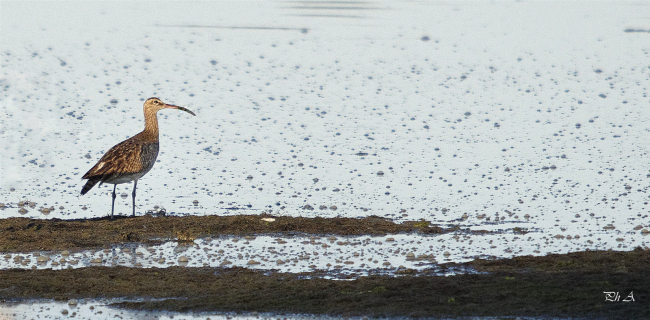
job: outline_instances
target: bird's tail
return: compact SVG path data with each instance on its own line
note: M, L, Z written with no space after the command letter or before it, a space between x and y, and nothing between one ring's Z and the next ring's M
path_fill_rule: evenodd
M100 179L89 179L82 189L81 191L81 195L84 195L90 190L99 182L100 182Z

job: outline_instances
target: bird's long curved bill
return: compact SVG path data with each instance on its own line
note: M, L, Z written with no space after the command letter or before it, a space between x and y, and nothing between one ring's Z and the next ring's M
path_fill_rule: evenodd
M184 111L189 113L194 116L196 116L193 112L186 108L178 106L172 105L167 105L167 107L176 109Z

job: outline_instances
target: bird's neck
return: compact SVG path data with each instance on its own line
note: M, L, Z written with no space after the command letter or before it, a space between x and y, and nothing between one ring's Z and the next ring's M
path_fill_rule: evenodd
M144 117L145 115L145 127L140 135L147 140L149 140L152 142L158 142L159 131L157 117L155 110L154 112L145 112Z

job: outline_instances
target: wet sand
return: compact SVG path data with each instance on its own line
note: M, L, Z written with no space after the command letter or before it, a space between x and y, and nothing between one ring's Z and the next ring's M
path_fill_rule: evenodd
M59 300L108 297L146 298L139 302L124 302L116 306L136 309L182 311L249 311L282 313L302 313L353 316L404 316L415 317L464 316L533 316L642 319L650 316L650 251L639 248L629 252L593 251L535 257L526 256L509 259L479 260L461 264L449 263L442 266L458 270L455 276L437 276L433 271L405 269L397 270L398 276L389 276L379 273L346 281L326 279L327 272L291 273L252 270L244 268L195 268L179 267L157 268L97 267L60 270L0 270L0 300L51 299ZM352 219L336 219L272 217L275 221L263 221L271 216L234 216L228 217L144 217L118 219L111 221L104 219L70 221L54 220L8 219L0 220L0 245L3 252L13 251L87 248L127 241L153 241L161 237L188 238L220 234L303 232L307 233L352 235L406 232L446 232L423 221L397 224L378 218ZM606 301L604 291L620 293L619 301ZM632 291L635 302L623 302ZM147 298L163 299L150 302Z

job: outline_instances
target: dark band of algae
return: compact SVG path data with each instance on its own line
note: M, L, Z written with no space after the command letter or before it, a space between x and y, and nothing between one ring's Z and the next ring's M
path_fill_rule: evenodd
M323 279L323 271L297 274L250 270L243 268L194 268L178 267L162 268L93 267L61 270L0 270L0 302L27 299L58 299L114 297L125 298L159 298L165 300L120 303L120 307L177 311L215 311L297 313L379 317L388 316L431 317L481 316L510 317L520 316L575 317L586 319L650 319L650 251L638 248L630 252L593 251L532 257L528 256L494 260L478 259L468 263L442 265L457 270L474 270L479 272L436 277L431 271L402 270L399 276L373 275L346 281ZM181 224L174 218L136 218L113 221L98 220L90 223L112 231L107 233L124 237L135 231L138 238L147 239L152 234L160 234L164 228L176 228L174 232L201 235L204 229L230 234L255 233L309 232L306 226L319 224L322 231L339 226L337 234L382 234L390 231L371 231L368 225L395 229L390 232L429 231L444 232L421 223L394 225L382 219L367 218L364 225L344 218L320 225L327 219L304 220L291 218L267 229L255 223L261 216L238 216L201 226L192 222ZM35 242L25 247L39 247L38 239L27 236L30 229L34 234L76 232L83 240L70 243L78 247L94 246L94 236L83 237L83 232L91 232L83 221L54 221L21 219L11 223L0 220L0 245L6 248L10 234ZM619 292L619 301L607 301L604 292ZM48 239L50 248L65 244ZM635 301L623 302L632 293ZM111 228L111 223L127 230ZM156 227L156 221L165 221Z
M425 221L410 221L397 224L389 220L377 217L356 218L320 218L282 217L263 215L160 217L155 217L148 215L133 218L129 217L121 217L115 220L104 218L71 220L18 218L0 219L0 252L26 252L38 250L61 250L99 248L125 242L138 242L152 244L160 242L164 239L175 240L191 240L202 237L225 235L264 234L298 234L378 235L407 232L432 233L441 233L446 231Z

